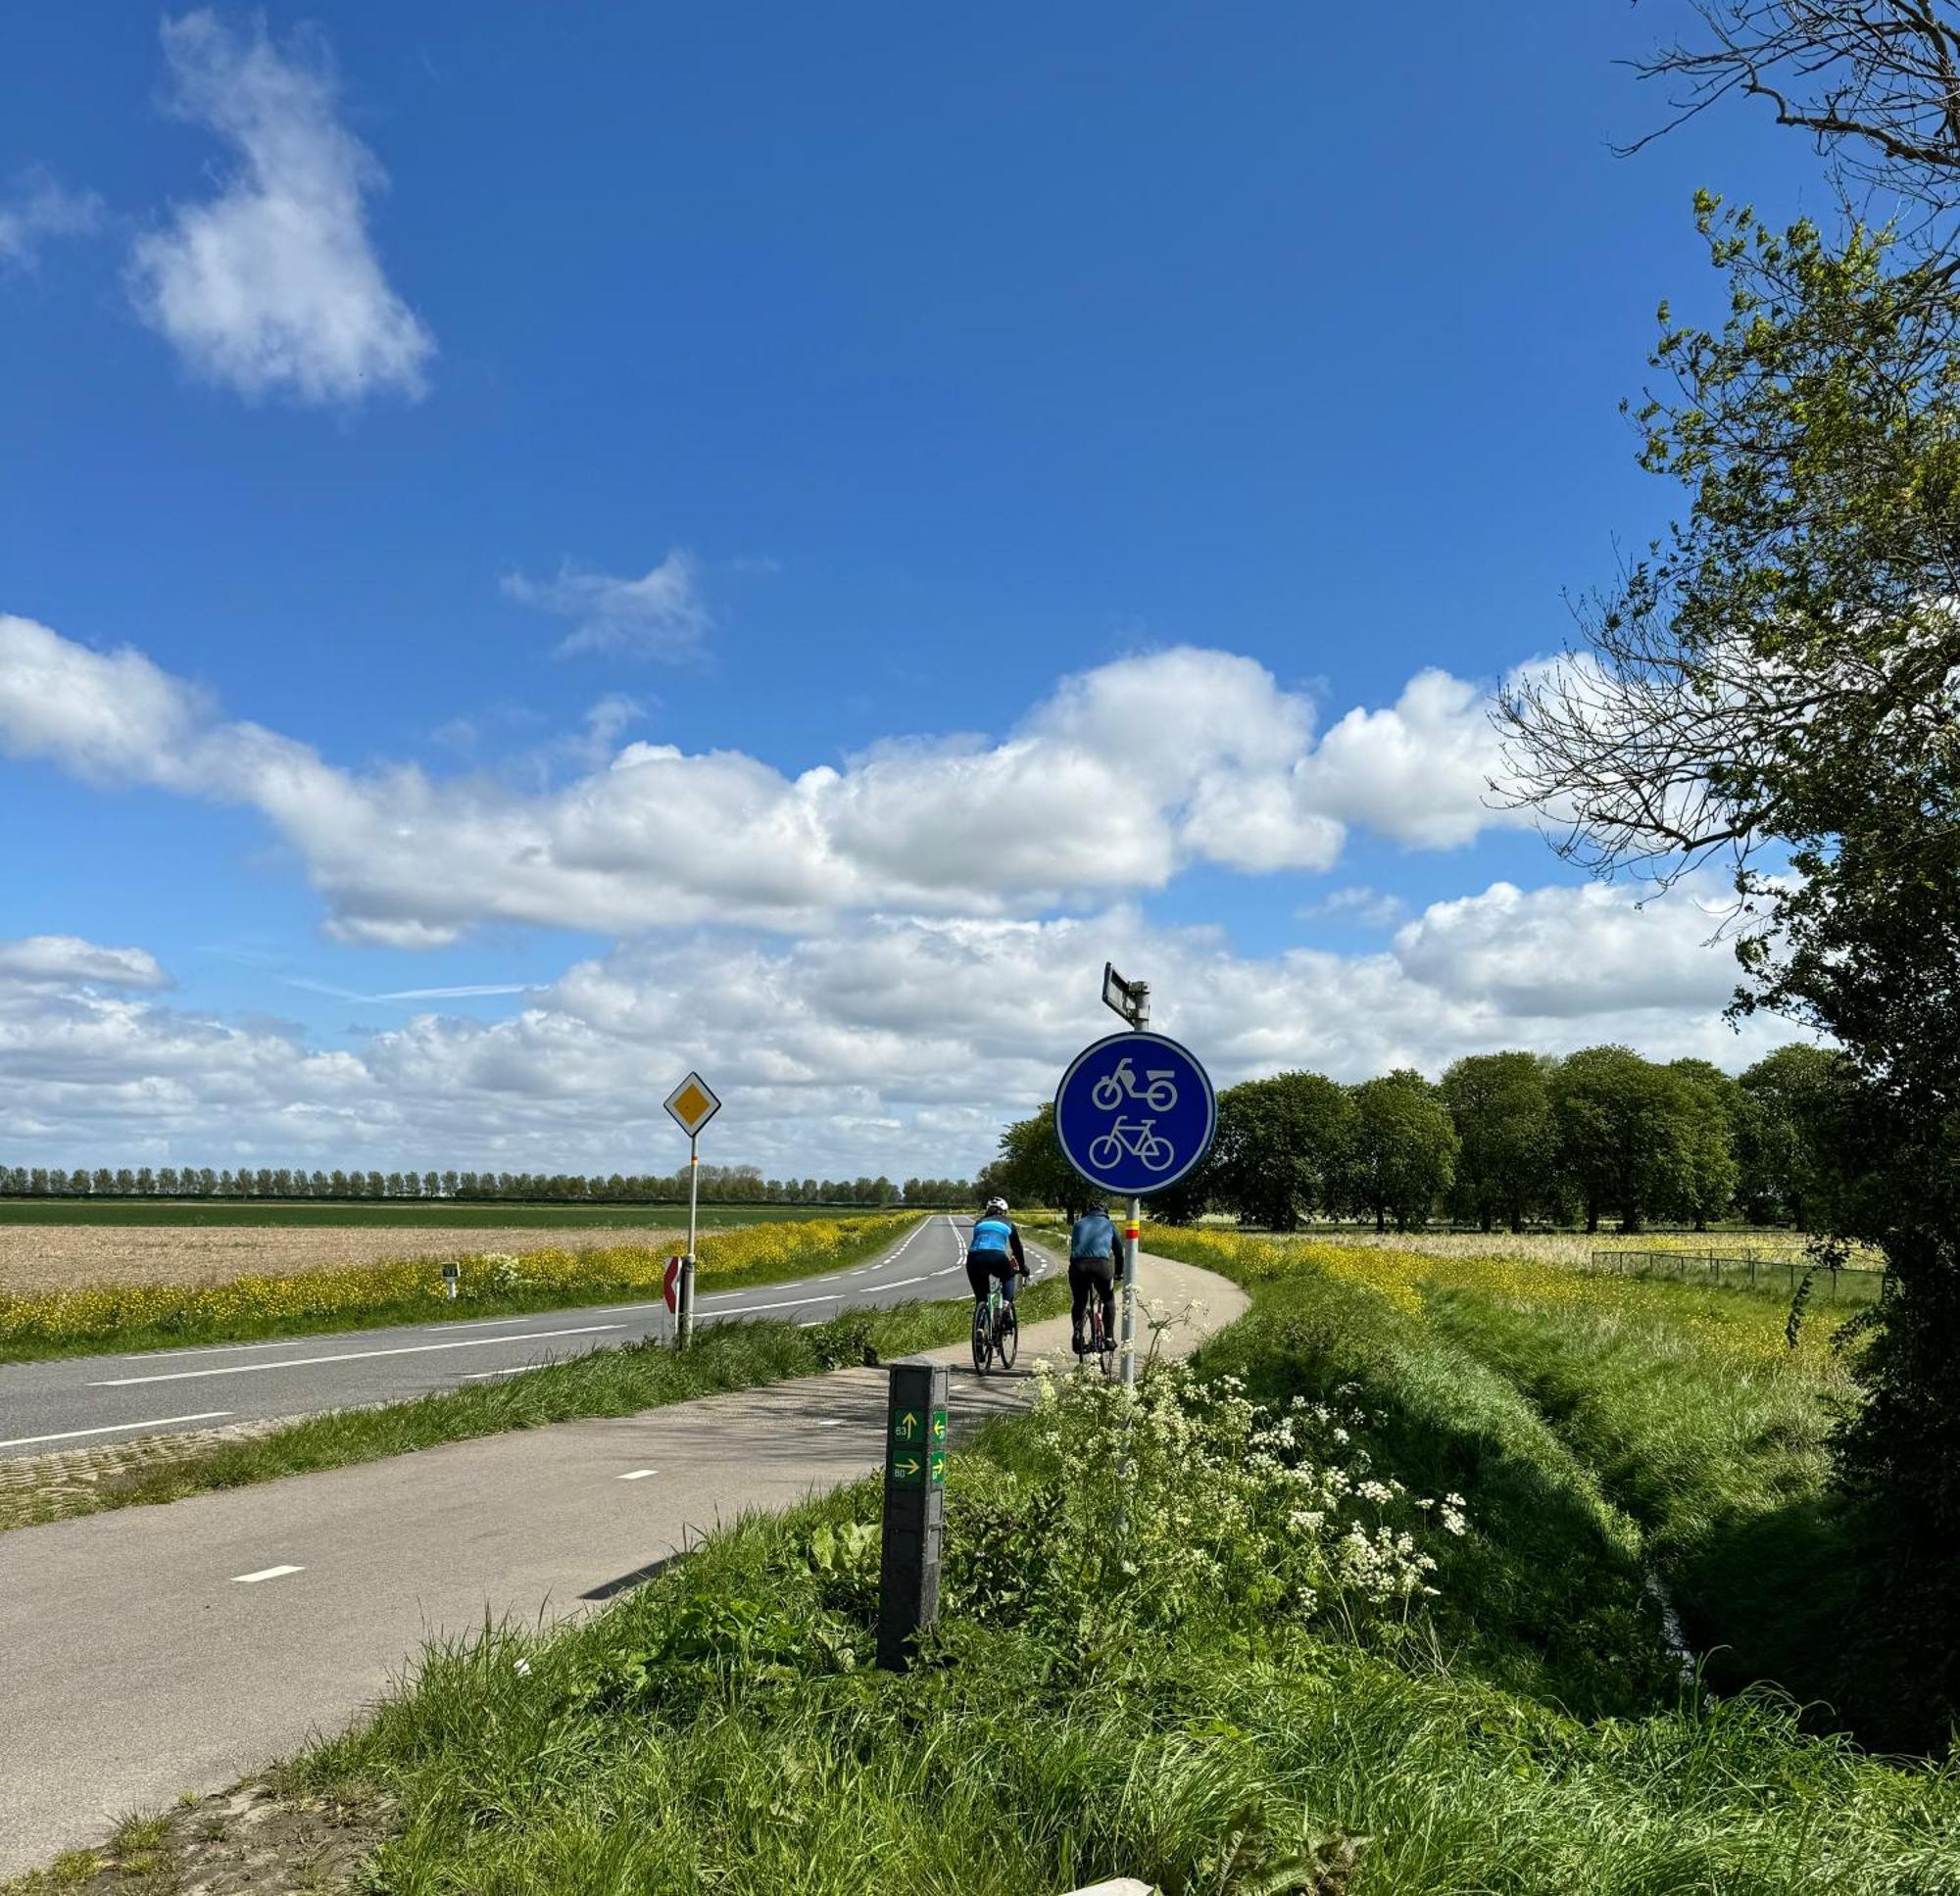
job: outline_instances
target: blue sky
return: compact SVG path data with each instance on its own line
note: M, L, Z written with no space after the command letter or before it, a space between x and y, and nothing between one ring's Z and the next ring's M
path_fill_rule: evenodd
M1809 154L1748 112L1717 113L1630 160L1612 154L1663 111L1624 69L1682 9L1544 3L1337 19L1296 5L995 8L982 18L900 9L416 6L177 15L135 6L13 11L0 31L0 793L9 869L0 887L1 1142L23 1162L175 1158L624 1165L667 1160L657 1102L689 1060L729 1081L728 1155L792 1170L969 1170L1091 1030L1103 953L1155 969L1165 1014L1230 1078L1299 1062L1349 1076L1494 1045L1637 1044L1750 1058L1715 1018L1734 975L1690 902L1640 912L1480 806L1489 689L1565 636L1564 603L1664 520L1671 497L1637 472L1617 400L1638 386L1658 298L1713 309L1688 203L1701 183L1784 215L1822 202Z

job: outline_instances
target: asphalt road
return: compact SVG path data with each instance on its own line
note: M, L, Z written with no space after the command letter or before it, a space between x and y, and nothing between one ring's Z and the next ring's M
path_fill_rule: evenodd
M447 1445L383 1461L0 1533L0 1880L101 1837L122 1815L163 1807L181 1792L207 1792L361 1716L398 1677L425 1639L478 1632L488 1617L526 1626L594 1610L715 1526L757 1509L779 1508L869 1473L882 1460L887 1378L878 1370L852 1370L614 1418L581 1421ZM1067 1348L1066 1318L1028 1327L1017 1377L975 1377L962 1344L931 1354L951 1363L955 1434L1027 1396L1031 1362ZM1237 1287L1191 1267L1147 1257L1140 1288L1176 1310L1204 1299L1163 1337L1163 1348L1179 1354L1245 1307Z
M512 1318L450 1321L263 1341L0 1366L0 1458L120 1443L148 1434L411 1399L662 1333L666 1312L657 1299L621 1305L587 1306ZM941 1214L928 1218L868 1263L831 1275L699 1296L696 1317L704 1324L753 1317L815 1324L852 1308L963 1294L964 1221ZM1037 1272L1053 1269L1053 1262L1030 1255Z

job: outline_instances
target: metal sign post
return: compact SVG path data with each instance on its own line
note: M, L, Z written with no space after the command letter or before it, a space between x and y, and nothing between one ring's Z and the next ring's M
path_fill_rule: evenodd
M1142 1207L1140 1196L1133 1194L1129 1199L1124 1231L1124 1253L1119 1323L1119 1356L1122 1385L1133 1389L1136 1382L1136 1282ZM1135 1031L1147 1028L1150 1015L1148 983L1126 981L1113 967L1113 963L1105 962L1102 996L1104 1003L1124 1018Z
M677 1346L685 1350L692 1338L698 1232L699 1133L719 1111L721 1102L698 1074L691 1071L666 1098L664 1108L690 1138L688 1248L682 1259L678 1290Z
M906 1671L915 1655L918 1635L936 1623L940 1591L948 1406L948 1371L944 1366L921 1362L899 1362L890 1366L876 1664L883 1670Z
M1203 1066L1181 1044L1148 1031L1149 987L1125 980L1105 966L1103 998L1131 1024L1133 1031L1110 1036L1083 1050L1070 1065L1055 1094L1055 1132L1063 1156L1084 1181L1127 1201L1119 1340L1122 1382L1133 1388L1136 1379L1136 1273L1143 1197L1176 1184L1202 1162L1216 1133L1216 1099Z

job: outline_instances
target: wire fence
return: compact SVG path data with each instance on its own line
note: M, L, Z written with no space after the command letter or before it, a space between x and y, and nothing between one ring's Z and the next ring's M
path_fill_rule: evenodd
M1804 1259L1769 1258L1697 1252L1600 1250L1591 1251L1591 1269L1641 1278L1666 1278L1723 1288L1777 1289L1792 1295L1807 1274L1814 1273L1812 1296L1827 1302L1875 1303L1885 1298L1888 1274L1886 1270L1860 1267L1829 1268Z

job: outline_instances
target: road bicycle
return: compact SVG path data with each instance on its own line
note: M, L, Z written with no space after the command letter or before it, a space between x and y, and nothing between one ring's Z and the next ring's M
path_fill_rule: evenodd
M1013 1303L1004 1295L1002 1280L990 1274L988 1281L988 1293L984 1302L976 1299L972 1331L972 1355L976 1373L985 1374L996 1357L1004 1369L1011 1369L1015 1360L1018 1343L1018 1321Z
M1166 1171L1174 1161L1175 1149L1167 1139L1155 1133L1153 1119L1131 1121L1119 1118L1105 1133L1090 1143L1089 1156L1091 1166L1105 1172L1116 1166L1124 1153L1134 1156L1150 1171Z
M1084 1358L1093 1355L1098 1358L1103 1377L1113 1376L1116 1356L1116 1341L1108 1333L1100 1292L1092 1287L1086 1313L1084 1347L1078 1354Z

